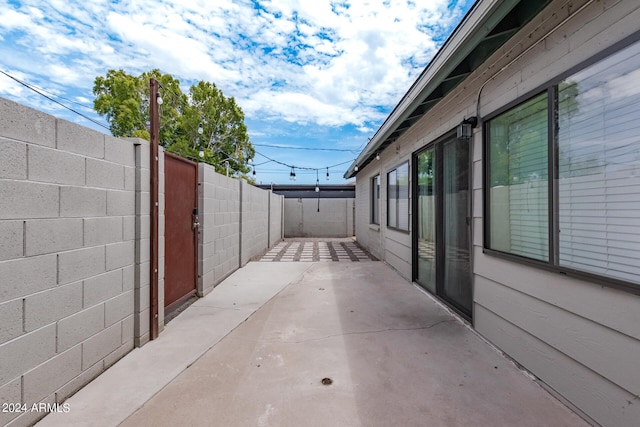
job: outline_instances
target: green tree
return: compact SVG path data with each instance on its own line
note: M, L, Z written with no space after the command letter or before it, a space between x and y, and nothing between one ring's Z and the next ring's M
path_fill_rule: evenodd
M150 140L149 127L149 78L154 77L161 85L160 92L163 102L159 109L160 117L160 144L168 151L187 158L197 159L215 166L217 172L226 173L227 165L231 173L238 173L245 176L251 169L247 162L255 155L255 150L249 139L244 121L244 114L232 97L226 97L213 83L201 81L190 87L188 96L182 92L179 81L169 74L163 74L155 68L136 77L121 70L109 70L105 76L96 77L93 90L95 96L94 109L109 122L112 134L117 137L135 137Z

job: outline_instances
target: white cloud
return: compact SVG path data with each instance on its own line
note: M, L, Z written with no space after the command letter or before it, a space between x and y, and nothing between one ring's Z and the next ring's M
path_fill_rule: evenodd
M173 74L184 83L192 83L201 79L215 82L228 96L234 96L248 117L282 119L290 122L311 123L327 126L354 125L363 132L373 129L386 116L379 111L392 108L436 51L439 39L461 18L459 6L449 9L447 0L432 0L420 3L403 0L372 1L368 0L261 0L256 2L248 0L185 1L125 0L115 3L105 0L25 0L19 5L0 0L0 52L6 51L12 43L20 49L30 52L30 60L19 55L11 63L13 67L26 67L22 71L36 81L46 74L61 84L83 89L83 96L89 94L96 75L104 75L109 68L122 68L134 74L154 68ZM5 85L0 87L0 94L9 91Z

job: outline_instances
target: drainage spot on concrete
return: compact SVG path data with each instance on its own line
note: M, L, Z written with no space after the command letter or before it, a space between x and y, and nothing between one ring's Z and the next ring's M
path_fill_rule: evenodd
M320 287L322 288L320 288L317 290L323 291L326 289L324 288Z
M330 378L326 377L321 380L321 383L326 386L331 385L333 382L334 381Z

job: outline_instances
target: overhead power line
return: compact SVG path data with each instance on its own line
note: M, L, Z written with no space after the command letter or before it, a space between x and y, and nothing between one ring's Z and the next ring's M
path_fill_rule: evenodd
M44 93L45 91L40 90L25 82L24 82L17 78L2 70L0 70L0 74L1 73L13 80L43 97L53 102L74 113L109 131L110 131L110 128L86 115L77 111L74 109L56 100ZM75 103L75 102L69 100L52 94L52 95L68 101ZM85 107L87 107L81 104L77 104Z
M0 73L4 75L30 90L81 117L109 131L109 127L98 121L72 108L53 98L53 96L82 107L93 110L93 108L58 95L52 93L43 89L37 88L32 85L21 80L0 69ZM328 171L333 168L351 163L354 160L350 160L329 166L319 167L312 167L298 166L279 161L263 154L257 151L254 152L268 160L267 161L253 165L254 168L272 162L286 167L289 169L305 170L315 172L326 169ZM252 144L256 146L285 149L316 151L354 152L358 150L306 147L286 147L268 144ZM163 87L168 92L178 100L183 102L176 93Z
M256 146L274 148L282 149L297 150L320 151L324 151L347 152L356 152L360 150L343 149L329 148L305 147L297 147L283 146L267 144L258 144L254 143L253 145Z

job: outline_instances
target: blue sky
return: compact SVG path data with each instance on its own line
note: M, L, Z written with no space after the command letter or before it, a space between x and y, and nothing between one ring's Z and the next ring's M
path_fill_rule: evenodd
M234 97L245 113L250 138L258 152L287 165L319 169L320 184L344 184L342 175L472 5L474 0L351 0L168 0L71 0L27 1L0 0L0 70L55 95L55 99L107 124L90 110L93 101L92 86L96 76L105 75L108 69L122 69L136 75L155 67L180 79L184 91L199 80L213 81L227 96ZM101 131L106 130L74 114L0 74L0 96ZM291 170L258 154L255 160L257 182L288 184ZM296 169L297 183L312 184L316 182L316 171ZM329 181L325 180L327 167L331 167Z

